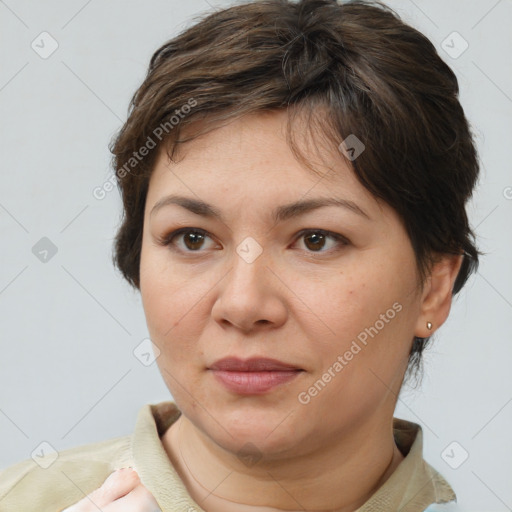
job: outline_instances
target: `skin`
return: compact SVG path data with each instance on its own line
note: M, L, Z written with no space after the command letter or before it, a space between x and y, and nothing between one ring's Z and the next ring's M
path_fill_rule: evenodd
M337 149L323 148L321 154L308 149L306 156L324 176L320 179L296 160L285 140L286 111L248 115L183 145L178 163L171 162L161 150L149 184L144 221L140 273L140 290L150 337L161 353L157 360L162 376L182 414L162 437L163 445L194 500L208 512L302 510L350 512L359 508L389 477L404 457L393 442L392 419L414 335L428 337L427 320L437 329L449 314L452 287L462 259L457 256L442 256L421 288L413 249L399 217L392 208L376 199L359 183ZM243 396L227 390L207 367L225 356L274 358L304 369L296 378L261 395ZM402 308L307 405L299 402L298 394L308 390L350 347L360 333L372 325L397 302ZM282 204L313 198L335 197L353 201L369 218L343 207L327 206L275 224L269 213ZM221 211L224 221L204 217L174 204L150 213L158 200L173 193L207 202ZM256 240L263 252L250 264L235 251L247 236ZM310 235L298 236L302 229L323 229L345 236L346 244L328 237L317 247ZM207 234L201 243L182 233L166 246L161 239L183 227L205 230ZM251 443L260 460L248 465L236 455L246 443Z
M88 495L71 507L65 509L63 512L95 512L99 510L106 512L125 512L129 510L140 512L155 512L160 511L159 506L149 491L141 484L140 479L136 471L131 468L123 468L112 473L105 481L102 486Z

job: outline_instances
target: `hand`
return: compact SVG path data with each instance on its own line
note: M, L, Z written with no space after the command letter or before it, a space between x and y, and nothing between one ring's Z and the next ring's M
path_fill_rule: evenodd
M138 475L135 470L128 468L123 468L111 474L105 481L102 486L91 493L74 505L65 509L61 512L97 512L99 508L104 512L162 512L154 498L148 490L141 483Z

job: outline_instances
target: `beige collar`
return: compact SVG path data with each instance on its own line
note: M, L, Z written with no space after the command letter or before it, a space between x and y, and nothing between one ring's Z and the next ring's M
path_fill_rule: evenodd
M357 512L381 512L386 511L417 512L424 511L427 506L433 503L445 503L456 499L454 491L442 476L423 459L422 448L423 437L421 428L418 424L394 417L393 424L395 441L404 458L390 477ZM172 465L159 438L182 413L172 401L144 405L139 412L134 433L132 437L132 452L136 469L143 483L156 499L164 512L185 511L204 512L190 496L184 484Z

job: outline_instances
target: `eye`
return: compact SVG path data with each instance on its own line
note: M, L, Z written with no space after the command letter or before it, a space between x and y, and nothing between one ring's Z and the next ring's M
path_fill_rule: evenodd
M172 246L175 250L187 253L196 252L202 252L201 249L205 249L205 241L208 239L213 241L206 231L198 228L182 228L173 232L158 241L163 245L168 246ZM307 251L311 253L325 253L331 250L339 250L350 243L346 238L339 234L321 229L308 229L300 232L296 240L303 239ZM330 248L328 241L331 240Z
M312 229L308 230L305 230L299 233L298 239L303 239L305 245L309 252L320 253L328 252L332 247L335 250L340 249L344 246L348 245L349 241L341 235L328 231L320 229ZM327 242L330 238L335 243L331 243L330 249ZM327 250L321 250L327 246Z
M172 245L178 250L184 252L200 252L199 250L204 246L206 238L212 240L205 231L197 228L182 228L171 233L160 240L160 243L167 246ZM181 240L182 244L177 243Z

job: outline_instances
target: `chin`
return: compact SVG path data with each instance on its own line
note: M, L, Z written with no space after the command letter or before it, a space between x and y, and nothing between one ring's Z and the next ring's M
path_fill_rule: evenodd
M216 413L215 420L208 416L202 416L199 423L193 422L207 435L219 445L231 453L238 453L242 448L250 449L250 445L254 446L257 451L271 458L290 449L297 444L295 437L297 433L289 422L292 418L287 409L279 407L277 409L273 406L261 407L254 403L242 406L238 404L235 409L226 408L224 413L222 407L215 408Z
M296 447L296 441L288 435L282 433L275 436L264 434L254 428L248 428L232 432L233 437L224 432L209 433L214 442L228 452L234 454L245 463L245 458L254 463L256 459L275 460L279 460L285 454ZM219 437L215 436L219 433Z

